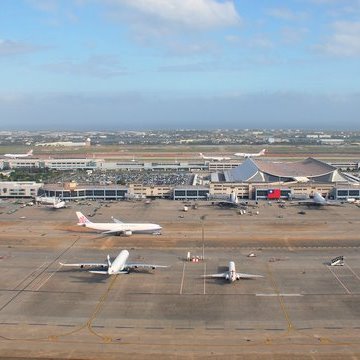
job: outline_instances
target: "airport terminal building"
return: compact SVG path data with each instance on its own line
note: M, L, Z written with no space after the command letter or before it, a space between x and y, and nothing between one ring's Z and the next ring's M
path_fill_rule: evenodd
M266 199L289 199L304 196L311 197L317 192L335 199L345 199L349 198L360 199L359 179L344 173L337 167L313 158L308 158L300 161L290 162L273 161L254 158L247 158L240 164L234 167L228 167L216 172L210 173L208 180L198 181L198 174L194 174L194 180L188 184L172 183L159 185L134 182L130 182L126 185L75 183L77 182L51 184L29 185L24 182L7 183L0 192L0 197L29 197L38 195L53 196L66 200L87 199L116 200L150 198L164 198L178 200L201 200L208 199L212 196L236 194L238 198L255 200ZM48 159L56 169L67 170L71 168L94 169L103 162L92 159L70 159L66 161L58 159L55 161ZM28 164L28 159L16 159L17 164ZM162 171L166 171L163 166Z
M341 174L337 168L322 161L312 158L308 158L300 161L292 162L269 161L261 159L247 158L244 162L235 168L211 174L211 182L216 182L237 183L241 182L254 183L292 182L310 183L325 183L348 182L348 180Z

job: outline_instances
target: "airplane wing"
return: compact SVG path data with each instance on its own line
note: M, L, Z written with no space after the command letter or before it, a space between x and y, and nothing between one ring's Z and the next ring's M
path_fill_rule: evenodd
M228 275L227 271L226 273L222 273L212 274L202 275L202 277L220 278L226 278Z
M111 215L111 219L112 219L114 223L124 223L118 219L117 219L112 216Z
M60 265L66 267L71 267L88 268L92 268L90 267L99 268L107 268L108 266L108 264L106 263L64 263L60 262Z
M148 268L152 269L161 268L166 268L169 266L161 265L152 264L136 263L126 263L125 267L131 269L144 268Z
M105 235L108 234L121 234L125 231L121 230L110 230L106 231L104 231L101 233Z
M247 274L243 273L236 273L236 277L239 278L246 279L257 278L261 278L264 276L260 275Z

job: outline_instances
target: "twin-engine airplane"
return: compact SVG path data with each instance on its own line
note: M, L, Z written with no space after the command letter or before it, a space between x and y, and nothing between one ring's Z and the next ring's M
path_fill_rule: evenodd
M234 282L235 280L246 279L259 278L264 277L261 275L257 275L241 273L236 272L235 265L234 261L229 261L228 271L221 273L205 275L203 277L219 278L223 278L230 282Z
M35 199L36 202L44 205L49 208L56 209L66 208L66 203L62 199L55 197L37 196Z
M221 161L226 160L230 160L231 158L232 157L218 156L206 156L202 153L199 153L200 156L205 160Z
M33 150L28 151L26 154L14 154L10 153L4 154L4 157L12 158L16 159L14 158L23 158L28 157L33 155Z
M109 235L117 235L130 236L134 233L150 233L155 234L159 233L162 228L159 224L145 223L125 223L113 218L114 223L94 223L90 221L87 217L80 212L76 212L79 221L77 225L87 227L91 229L102 231L102 234Z
M252 157L257 157L265 155L266 151L266 149L262 149L260 152L256 153L244 153L240 152L238 153L234 153L234 156L247 158Z
M319 193L316 192L313 197L312 199L303 200L297 201L296 205L316 206L342 206L341 202L334 200L329 200L325 198Z
M99 268L104 270L89 270L90 273L98 274L107 275L128 274L131 270L142 268L147 269L165 268L169 266L150 264L138 263L126 262L129 256L129 252L126 250L122 250L116 258L112 262L109 255L107 255L107 263L60 263L60 265L67 267L92 268Z

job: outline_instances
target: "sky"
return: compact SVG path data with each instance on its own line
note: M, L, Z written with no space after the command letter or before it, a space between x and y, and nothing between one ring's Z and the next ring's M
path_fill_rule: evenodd
M116 130L189 128L193 129L242 128L358 129L360 109L360 0L95 0L0 0L0 130Z

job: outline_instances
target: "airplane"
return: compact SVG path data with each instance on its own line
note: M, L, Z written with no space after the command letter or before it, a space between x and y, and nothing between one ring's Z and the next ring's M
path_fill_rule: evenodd
M229 160L232 158L230 157L214 156L206 156L202 153L199 153L199 154L203 159L208 160L218 161Z
M62 199L55 197L37 196L35 199L36 202L44 205L47 207L54 209L58 209L66 207L65 201L62 200Z
M229 282L233 282L236 280L245 279L260 278L264 276L260 275L256 275L241 273L237 273L235 269L235 264L233 261L229 261L228 271L221 273L205 275L202 276L204 277L219 278L223 278L229 281Z
M65 208L66 206L66 205L65 201L59 199L55 201L54 202L52 205L49 205L50 208L55 209Z
M165 268L169 266L160 265L139 263L135 263L127 262L129 255L128 250L122 250L114 260L115 261L111 261L110 256L111 255L107 255L107 259L106 263L60 263L61 266L68 267L91 268L99 268L105 270L89 270L90 273L98 274L107 275L128 274L131 270L141 268L150 268L148 269Z
M234 153L234 156L247 158L252 157L257 157L265 155L265 154L267 150L266 149L262 149L260 152L256 153Z
M15 154L9 153L2 155L5 157L12 158L16 159L14 158L23 158L28 157L33 155L33 150L28 151L27 153L23 154Z
M221 207L237 207L240 205L239 202L238 198L234 190L229 196L214 197L212 198L211 199L213 205L217 205Z
M230 195L228 196L223 196L215 197L217 196L209 197L209 200L211 200L212 205L216 205L220 207L229 208L242 208L250 206L251 207L255 207L255 205L253 205L246 201L239 202L239 200L235 191L232 191Z
M312 199L300 200L295 205L317 206L321 207L322 206L342 206L342 205L339 201L333 200L329 200L323 197L320 193L316 192L313 197Z
M162 228L159 224L145 223L125 223L113 218L114 223L95 223L91 222L87 217L80 212L76 212L79 221L78 225L87 227L91 229L103 231L101 234L130 236L134 233L146 233L159 234Z

